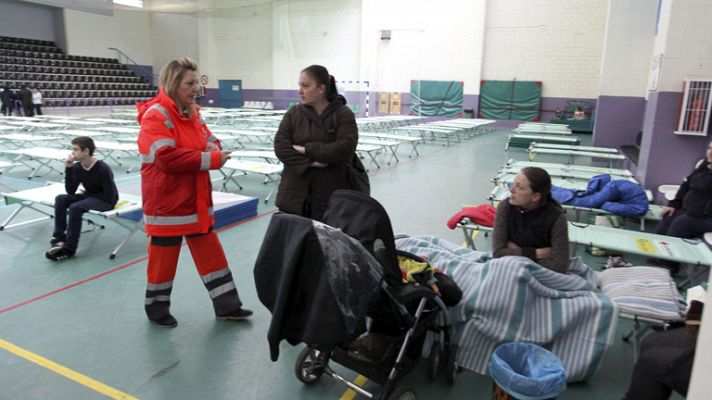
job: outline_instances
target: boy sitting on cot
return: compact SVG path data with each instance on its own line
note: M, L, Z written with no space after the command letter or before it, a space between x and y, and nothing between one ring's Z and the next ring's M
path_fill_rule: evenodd
M95 145L90 137L82 136L72 139L72 151L65 161L65 187L67 194L58 195L55 199L55 223L53 237L50 242L51 247L44 255L49 259L55 261L63 260L72 257L76 252L81 231L82 219L83 214L90 210L105 211L112 210L118 201L118 192L114 182L112 170L107 164L93 157ZM84 189L77 193L78 185L82 184ZM69 210L69 220L67 224L67 210Z

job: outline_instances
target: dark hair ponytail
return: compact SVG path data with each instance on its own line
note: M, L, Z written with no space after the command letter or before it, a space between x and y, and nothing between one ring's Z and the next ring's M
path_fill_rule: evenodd
M552 183L551 178L547 171L538 167L524 167L520 172L526 177L529 182L530 187L534 193L538 193L548 202L558 206L560 205L552 196L551 190L552 188Z
M325 97L328 102L335 100L338 94L335 79L332 75L330 75L325 67L318 65L312 65L302 70L302 72L307 74L311 76L315 81L319 85L320 84L326 87Z

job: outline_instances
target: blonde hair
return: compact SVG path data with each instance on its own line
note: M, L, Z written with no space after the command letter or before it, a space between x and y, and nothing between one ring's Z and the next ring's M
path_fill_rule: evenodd
M197 71L197 63L189 57L184 57L168 62L161 70L159 78L159 84L164 87L166 93L176 104L180 108L180 104L177 99L176 92L184 76L186 71ZM192 106L185 111L189 118L192 114L193 108Z

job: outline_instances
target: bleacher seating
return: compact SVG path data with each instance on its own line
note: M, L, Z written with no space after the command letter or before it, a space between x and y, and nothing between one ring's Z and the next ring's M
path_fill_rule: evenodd
M143 101L154 96L155 90L146 78L137 76L124 65L119 63L117 59L70 55L66 54L52 42L30 39L0 36L0 87L6 86L15 91L27 85L38 88L43 94L45 106L91 106L128 105L138 101Z

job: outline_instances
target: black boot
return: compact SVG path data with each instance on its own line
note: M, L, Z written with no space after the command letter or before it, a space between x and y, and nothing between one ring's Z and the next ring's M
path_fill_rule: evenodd
M206 287L213 302L215 313L217 318L223 320L243 320L249 318L252 314L251 310L242 309L242 303L240 300L229 267L218 271L214 272L201 277Z
M177 326L177 321L170 313L170 295L172 288L172 282L165 284L148 284L146 292L145 309L149 320L157 326L167 328L173 328Z

